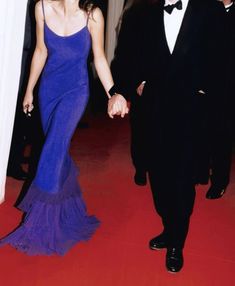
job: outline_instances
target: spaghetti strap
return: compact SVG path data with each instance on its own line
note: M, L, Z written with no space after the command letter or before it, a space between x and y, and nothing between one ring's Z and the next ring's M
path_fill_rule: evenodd
M42 6L43 15L44 21L45 23L45 13L44 4L44 0L41 0Z

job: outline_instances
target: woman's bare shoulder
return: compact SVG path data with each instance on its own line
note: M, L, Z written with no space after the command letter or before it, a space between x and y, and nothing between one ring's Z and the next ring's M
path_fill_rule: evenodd
M103 21L103 14L100 8L96 7L93 11L89 13L90 20L95 21L93 22L98 22Z
M42 0L44 1L41 0L37 1L37 2L35 6L38 6L42 7L42 1L45 8L46 7L50 6L50 7L54 4L52 2L54 1L48 0Z
M43 13L43 5L45 10L49 10L50 11L53 5L52 1L53 2L54 1L48 0L40 0L39 2L38 0L35 6L35 10L40 12Z
M42 4L42 0L41 0L37 2L35 6L35 15L36 19L43 19L43 15Z

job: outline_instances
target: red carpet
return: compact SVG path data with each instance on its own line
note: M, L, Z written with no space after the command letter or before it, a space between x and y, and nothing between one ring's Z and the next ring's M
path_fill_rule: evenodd
M64 257L29 257L8 246L0 249L1 258L0 263L0 283L4 286L120 286L228 286L235 285L235 276L233 272L235 265L235 167L234 165L231 183L225 197L219 200L211 201L205 199L206 186L198 188L194 213L192 217L190 231L184 252L185 256L185 265L181 273L173 275L165 271L165 250L157 252L148 250L148 241L162 230L160 220L156 215L153 206L149 187L136 187L132 181L133 171L129 155L129 136L128 119L123 120L117 119L111 120L98 117L88 121L91 128L78 130L73 140L71 152L81 168L80 180L89 212L96 214L103 224L89 243L83 243L76 246ZM0 236L4 235L13 229L20 221L21 213L12 206L20 191L22 183L12 179L7 179L6 202L0 206Z

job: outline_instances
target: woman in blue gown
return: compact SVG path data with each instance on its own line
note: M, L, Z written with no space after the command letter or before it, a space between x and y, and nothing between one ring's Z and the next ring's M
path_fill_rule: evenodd
M33 106L33 90L40 75L39 101L42 123L45 136L45 140L36 175L24 199L18 206L25 214L23 221L17 229L1 240L1 245L10 244L17 249L31 255L38 255L65 254L75 243L89 239L99 225L99 221L93 216L88 216L77 179L78 172L76 167L69 155L70 140L83 113L89 97L89 87L87 67L87 58L92 45L96 70L109 98L108 113L111 118L116 114L124 116L128 111L125 99L116 92L111 74L104 53L103 45L104 31L104 23L102 13L93 1L63 0L42 0L37 2L35 7L37 43L32 61L29 80L23 104L24 113L32 112Z

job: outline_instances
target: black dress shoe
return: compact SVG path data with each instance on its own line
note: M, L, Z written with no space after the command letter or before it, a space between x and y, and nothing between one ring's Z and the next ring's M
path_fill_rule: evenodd
M206 198L209 199L218 199L222 197L225 193L226 189L226 187L222 188L219 188L215 186L211 186L207 192L206 194Z
M160 234L160 235L156 237L151 240L150 239L149 245L150 249L155 250L160 250L166 248L167 248L167 244L164 234Z
M166 266L167 270L171 273L176 273L180 271L182 269L183 265L183 253L181 248L176 248L172 247L167 249L166 260Z
M137 170L134 176L135 185L136 184L140 186L145 186L147 184L147 180L146 171L141 171Z
M7 171L7 176L11 177L18 180L26 180L28 177L27 173L20 167L16 167L18 168L12 169Z

